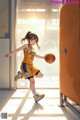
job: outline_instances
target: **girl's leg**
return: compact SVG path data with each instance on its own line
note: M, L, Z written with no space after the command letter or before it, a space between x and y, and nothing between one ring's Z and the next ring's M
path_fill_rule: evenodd
M29 79L30 83L30 89L32 92L34 96L36 94L35 85L35 81L33 77Z
M35 81L33 77L29 79L30 83L30 88L33 94L34 99L36 103L40 100L45 96L44 94L40 94L36 93L35 86Z

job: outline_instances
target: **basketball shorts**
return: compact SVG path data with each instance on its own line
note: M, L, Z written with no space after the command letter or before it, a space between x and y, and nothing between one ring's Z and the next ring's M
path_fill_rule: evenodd
M20 67L21 70L24 78L27 79L29 79L36 75L41 71L39 70L35 67L32 66L34 65L25 64L27 63L22 63Z

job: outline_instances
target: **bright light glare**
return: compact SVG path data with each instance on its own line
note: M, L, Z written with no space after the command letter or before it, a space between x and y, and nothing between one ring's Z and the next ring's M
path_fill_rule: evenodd
M34 17L30 19L30 22L33 24L37 22L37 19Z

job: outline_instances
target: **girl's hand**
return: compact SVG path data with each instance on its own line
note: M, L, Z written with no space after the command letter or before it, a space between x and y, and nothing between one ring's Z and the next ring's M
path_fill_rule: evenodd
M44 55L44 60L46 56L47 55Z
M45 59L45 56L43 56L43 59Z
M11 55L7 54L6 53L5 57L9 57Z

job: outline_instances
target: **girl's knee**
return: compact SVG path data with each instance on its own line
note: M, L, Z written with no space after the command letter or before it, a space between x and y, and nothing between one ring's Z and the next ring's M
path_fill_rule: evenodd
M40 78L44 77L43 76L43 75L40 71L37 76Z

